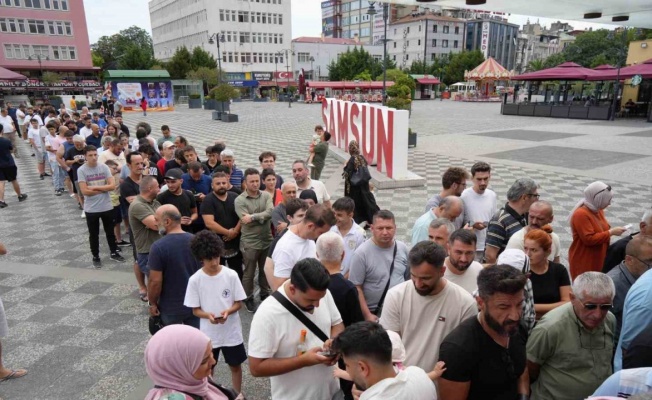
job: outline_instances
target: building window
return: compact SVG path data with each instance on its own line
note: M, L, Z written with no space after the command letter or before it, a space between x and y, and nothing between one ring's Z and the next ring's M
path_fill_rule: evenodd
M39 54L43 57L48 57L50 56L49 51L49 46L33 45L32 48L33 52L35 55L39 55Z
M283 25L283 21L282 14L279 14L278 17L278 23L279 25Z
M225 21L224 16L224 10L222 9L219 10L219 15L220 21Z
M244 11L238 11L238 22L242 23L246 23L249 22L249 13Z
M433 53L431 55L431 61L435 61L436 59L436 55L437 54Z
M409 58L409 54L405 54L405 60L408 60Z
M239 37L239 43L250 43L250 33L248 32L240 32Z
M459 33L460 29L457 25L454 30L454 32L457 36Z
M421 41L419 38L418 42L418 46L421 46Z
M444 48L448 48L448 40L442 40L442 47Z
M40 20L28 20L29 29L29 33L34 34L46 34L44 21Z
M6 44L4 45L5 57L7 59L12 59L14 58L13 51L13 46L10 44Z
M447 25L443 27L443 34L448 34L449 32L449 26Z
M437 47L437 39L432 39L432 47Z
M59 48L58 46L54 46L52 47L53 59L55 60L59 60L60 58Z
M396 61L396 55L393 55L393 61Z
M397 48L397 44L394 40L393 45L394 46L392 47Z
M410 29L409 25L406 29L406 30L409 35L410 31Z
M436 23L434 26L433 24L433 33L437 33L437 29L438 30Z
M418 29L419 27L418 31L421 32L422 28L421 24L420 26L419 24Z
M455 40L453 44L453 48L458 48L458 40Z
M297 52L298 62L302 63L305 62L310 62L310 53L302 52Z

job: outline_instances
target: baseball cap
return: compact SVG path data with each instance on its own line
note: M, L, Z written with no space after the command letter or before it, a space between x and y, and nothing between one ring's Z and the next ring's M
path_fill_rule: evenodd
M169 170L167 170L165 175L165 179L178 180L182 178L183 173L181 169L177 168L173 168Z
M81 142L81 143L85 142L85 141L84 137L78 134L73 136L73 142Z
M162 145L163 150L164 149L168 149L167 148L175 146L173 142L169 141L165 141Z
M506 249L499 256L497 260L497 265L509 265L526 274L530 272L530 263L529 258L522 250L518 249Z

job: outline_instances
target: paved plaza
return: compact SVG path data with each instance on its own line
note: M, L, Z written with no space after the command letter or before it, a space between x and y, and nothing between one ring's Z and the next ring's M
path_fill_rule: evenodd
M9 207L0 210L0 241L7 246L8 254L0 259L0 292L6 308L10 334L3 340L4 362L9 367L30 369L26 377L0 384L0 399L142 399L151 384L144 370L143 351L148 339L146 307L138 298L131 262L121 264L110 261L105 240L100 239L103 269L92 269L86 226L75 203L66 195L55 198L50 180L40 181L27 145L21 142L18 164L21 188L30 198L19 204L10 185L4 195ZM641 121L592 122L561 119L503 116L499 114L500 105L430 101L414 102L410 128L418 133L418 146L409 150L409 169L427 179L428 186L376 191L378 206L394 211L397 218L399 239L409 242L412 223L423 213L427 198L441 190L440 174L451 165L469 168L477 160L489 161L493 168L490 186L504 203L507 190L516 178L529 176L539 182L541 198L552 202L555 213L554 229L560 236L565 254L570 244L570 231L566 218L588 183L600 179L611 185L615 193L613 204L605 212L612 226L637 223L644 210L652 204L652 124ZM277 173L290 179L292 160L306 158L314 124L320 123L320 105L301 104L244 102L233 104L233 112L239 114L240 122L229 124L211 120L211 112L203 110L189 110L183 105L176 112L125 115L126 124L131 128L139 121L149 121L157 138L161 124L170 125L173 134L185 136L204 160L204 148L219 138L235 151L236 163L240 168L259 167L258 156L263 149L277 152ZM342 164L329 156L322 177L333 197L343 196ZM243 389L249 400L269 399L269 379L252 379L245 365ZM221 360L218 364L218 381L231 385L228 369ZM246 342L252 315L242 308L241 313Z

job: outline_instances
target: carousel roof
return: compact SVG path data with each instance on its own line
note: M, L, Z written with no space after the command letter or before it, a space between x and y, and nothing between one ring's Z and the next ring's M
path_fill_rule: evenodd
M495 60L493 57L489 57L488 59L471 71L465 71L464 76L466 80L498 80L511 79L512 74Z

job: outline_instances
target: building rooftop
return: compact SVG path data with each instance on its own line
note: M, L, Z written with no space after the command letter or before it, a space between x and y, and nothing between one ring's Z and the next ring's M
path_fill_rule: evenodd
M325 44L348 45L355 45L362 44L359 40L344 38L339 38L317 37L299 37L292 40L293 43L318 43Z
M401 24L418 21L426 20L430 20L452 22L464 22L464 20L456 18L428 13L417 13L408 15L397 20L389 24L394 25Z

